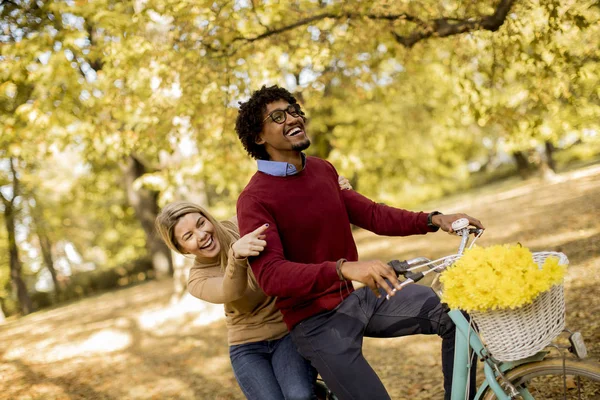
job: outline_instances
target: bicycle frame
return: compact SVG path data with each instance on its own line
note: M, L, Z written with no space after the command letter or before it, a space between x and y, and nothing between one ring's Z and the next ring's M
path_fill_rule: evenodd
M475 352L478 358L484 360L484 366L485 380L476 393L475 400L480 399L488 387L494 392L499 400L511 400L512 398L500 385L496 379L497 375L494 369L496 365L502 373L506 372L519 365L527 363L541 360L546 356L547 352L540 352L530 357L524 359L511 362L503 362L497 365L489 357L486 349L475 332L470 325L469 322L459 310L450 310L449 315L454 322L456 327L455 350L451 400L464 400L466 397L466 390L469 374L469 347ZM526 400L535 400L526 389L519 388L519 394Z

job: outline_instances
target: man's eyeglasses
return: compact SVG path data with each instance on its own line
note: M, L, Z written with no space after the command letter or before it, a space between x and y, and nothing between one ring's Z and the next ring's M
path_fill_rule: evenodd
M278 109L271 112L263 121L263 124L267 119L271 118L275 123L279 124L283 124L287 119L286 113L293 117L301 116L304 120L304 113L301 109L299 104L290 104L286 109L282 110Z

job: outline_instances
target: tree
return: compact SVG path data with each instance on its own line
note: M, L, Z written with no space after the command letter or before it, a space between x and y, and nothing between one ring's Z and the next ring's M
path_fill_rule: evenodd
M135 210L137 217L141 222L146 236L146 242L149 252L152 256L152 260L155 270L159 273L173 275L173 264L170 250L166 245L154 231L154 222L158 213L158 192L149 190L145 188L136 188L135 181L146 173L147 169L141 161L134 156L130 156L125 172L126 185L129 202Z
M532 159L547 177L557 168L553 159L554 150L566 135L583 135L582 127L597 128L600 115L600 97L592 88L597 87L600 70L598 43L600 12L593 2L575 2L544 1L537 4L529 1L515 6L516 15L507 22L505 30L493 36L484 34L474 40L483 53L472 66L461 71L462 85L458 88L468 100L469 109L480 126L487 128L493 142L504 141L508 151L513 154L519 171L524 178L533 170ZM572 46L575 41L579 46Z
M10 287L11 283L10 278L10 256L8 238L8 234L4 229L0 229L0 323L3 321L7 312L7 300L10 296L11 292ZM3 212L0 215L0 225L5 226Z
M117 2L79 7L73 4L48 1L16 1L0 5L0 10L7 35L2 37L7 46L3 47L2 58L7 64L3 78L5 91L2 103L5 141L12 152L18 154L25 159L33 159L50 155L57 147L63 149L73 143L86 144L90 162L106 158L101 149L94 154L97 145L109 136L119 132L126 136L131 133L118 117L116 123L121 124L116 131L110 129L117 124L107 124L107 130L98 132L92 131L92 124L103 126L106 115L117 114L112 103L110 110L104 110L98 98L102 96L103 81L98 77L107 58L102 58L102 49L96 46L96 41L103 45L120 37L125 39L128 33L122 30L115 36L111 36L114 27L121 29L128 23L127 13L131 6ZM131 147L121 141L114 146L123 150L109 152L111 159L126 160ZM149 210L140 210L144 205L156 210L156 204L143 202L135 204L139 215L147 216ZM42 245L45 261L49 261L47 249ZM147 227L147 218L143 218L140 223ZM135 115L132 119L128 113L128 120L136 122ZM152 252L157 246L152 245L148 247ZM109 101L111 96L107 95L102 98ZM46 244L45 240L41 237L40 244Z
M60 298L61 286L58 279L57 272L54 265L53 252L53 242L50 238L50 233L49 224L44 215L44 210L39 199L32 195L32 203L30 207L34 228L42 255L42 258L45 266L50 273L56 298Z
M0 4L3 32L0 50L0 141L3 159L18 158L28 170L21 172L22 196L32 206L20 211L31 218L39 202L46 239L32 234L27 239L48 256L59 243L71 242L86 261L109 267L148 254L160 265L170 260L151 228L159 205L184 197L204 204L219 217L228 218L234 211L235 199L255 169L233 132L238 103L263 84L281 84L295 92L308 113L313 154L329 159L364 194L382 201L407 207L469 184L470 172L482 164L493 170L498 155L513 154L526 169L539 151L546 151L548 166L553 166L552 157L573 136L582 141L594 136L583 133L599 129L598 2L545 0L457 2L340 1L234 2L172 0L73 2L17 0Z
M31 301L25 284L21 276L22 266L19 255L16 239L16 218L17 212L16 207L16 203L19 196L19 181L15 165L16 161L12 158L9 158L8 163L9 172L6 181L2 178L0 188L8 188L9 195L5 194L0 189L0 199L4 207L4 221L8 237L10 264L10 274L13 291L17 294L22 314L26 315L33 311Z

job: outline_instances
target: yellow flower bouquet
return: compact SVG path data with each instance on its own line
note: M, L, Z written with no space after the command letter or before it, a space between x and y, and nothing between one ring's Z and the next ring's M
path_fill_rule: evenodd
M514 309L530 303L540 294L548 290L554 285L561 283L566 272L566 265L561 265L557 257L547 257L541 267L534 261L532 253L526 248L519 245L496 245L487 248L477 247L465 251L464 255L445 271L441 275L440 280L443 285L442 301L447 303L452 308L457 308L469 312L508 309Z

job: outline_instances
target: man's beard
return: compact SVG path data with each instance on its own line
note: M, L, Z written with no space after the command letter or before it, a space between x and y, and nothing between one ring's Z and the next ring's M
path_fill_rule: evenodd
M309 138L306 138L305 141L298 143L293 144L292 147L293 150L296 151L300 152L305 150L309 147L311 143Z

